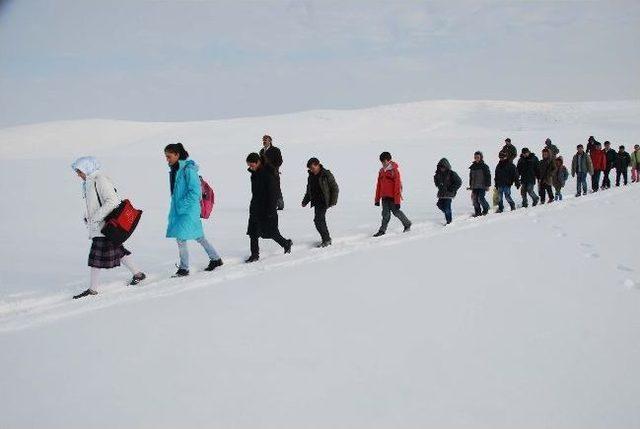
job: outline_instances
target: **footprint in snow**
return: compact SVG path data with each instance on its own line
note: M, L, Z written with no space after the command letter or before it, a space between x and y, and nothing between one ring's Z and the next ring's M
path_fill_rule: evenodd
M584 256L591 259L599 258L600 256L599 254L594 252L589 252L591 253L586 253Z
M580 243L580 246L586 248L590 248L593 246L589 243Z
M617 265L617 267L618 271L632 272L635 270L631 268L621 264Z
M564 232L560 231L557 234L556 232L556 237L561 238L565 237L568 235Z
M623 283L626 288L631 289L640 289L640 284L638 284L633 280L628 278L626 279L625 279Z

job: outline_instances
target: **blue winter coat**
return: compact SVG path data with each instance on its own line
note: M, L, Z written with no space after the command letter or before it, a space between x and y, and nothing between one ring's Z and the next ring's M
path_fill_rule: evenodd
M191 160L179 160L179 169L176 171L169 215L168 218L167 237L182 240L198 239L204 235L200 217L201 209L201 197L202 193L197 164Z

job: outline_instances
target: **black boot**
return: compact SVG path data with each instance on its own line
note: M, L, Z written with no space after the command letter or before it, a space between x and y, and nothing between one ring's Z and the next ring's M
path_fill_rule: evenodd
M244 261L246 262L244 263L251 263L255 262L259 260L259 255L252 255Z
M98 294L98 292L91 289L88 289L83 292L77 295L73 296L73 299L77 299L92 295L94 295Z
M130 281L129 285L136 285L140 283L142 281L146 279L146 274L139 272L133 276L131 281Z
M171 277L175 278L180 277L185 277L189 275L189 270L185 269L179 268L176 273Z
M208 265L204 270L205 271L212 271L216 268L223 265L223 263L222 259L218 259L216 260L210 260L209 264Z
M514 211L516 208L515 203L510 203L510 207L511 211Z
M412 224L410 222L406 227L405 225L403 232L405 233L410 231L411 229Z
M291 253L291 249L293 244L293 242L290 238L285 244L284 249L284 253L287 254Z
M324 248L330 246L332 243L331 239L327 239L329 240L324 240L316 246L319 248Z
M374 237L379 237L385 235L385 232L381 231L379 231L372 236Z

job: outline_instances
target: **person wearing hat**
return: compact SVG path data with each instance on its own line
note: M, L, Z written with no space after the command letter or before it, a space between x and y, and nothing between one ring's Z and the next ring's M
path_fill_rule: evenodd
M338 200L339 188L337 183L331 171L324 168L318 158L312 157L307 161L308 177L306 191L302 201L302 207L306 207L310 203L312 208L314 208L314 224L321 237L321 241L317 247L326 247L332 244L331 238L326 221L326 213L329 208L335 206Z

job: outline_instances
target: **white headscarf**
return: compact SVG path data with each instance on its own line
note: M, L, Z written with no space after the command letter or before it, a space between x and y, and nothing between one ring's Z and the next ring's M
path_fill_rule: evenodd
M73 162L71 166L74 171L78 170L88 176L100 170L101 166L99 162L95 157L89 156L79 158Z

